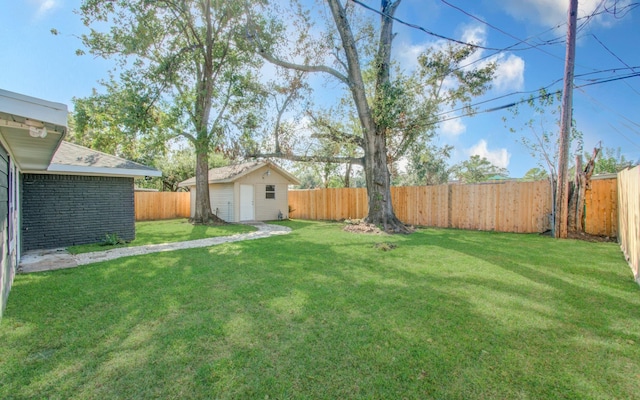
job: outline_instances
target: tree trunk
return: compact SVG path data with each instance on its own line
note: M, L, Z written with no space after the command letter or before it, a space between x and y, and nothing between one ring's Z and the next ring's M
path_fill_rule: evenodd
M363 132L365 160L364 165L368 198L369 210L365 221L383 227L385 231L396 233L410 233L409 229L396 217L393 208L390 189L391 185L389 172L387 164L386 128L376 124L373 114L368 102L357 49L355 40L349 24L345 10L338 0L327 0L343 44L347 63L349 84ZM400 1L393 2L386 0L381 0L381 8L383 12L379 46L377 55L378 65L376 88L376 97L383 96L384 86L388 84L391 51L393 15Z
M344 180L344 186L345 188L349 188L350 186L350 179L352 167L352 163L348 162L346 166L345 168L346 168Z
M208 154L206 144L196 145L196 191L195 212L191 222L197 224L206 224L213 223L217 224L226 223L224 221L212 213L210 202L208 176Z
M595 166L595 161L600 149L595 148L592 156L583 169L580 156L576 158L576 176L570 187L569 197L569 212L568 231L582 233L585 231L584 220L584 209L586 197L586 190L589 188L591 179Z
M387 154L385 137L382 135L365 135L367 146L375 149L374 151L366 153L365 160L365 171L369 210L365 222L371 223L382 227L386 232L397 233L409 233L408 229L396 216L392 207L390 175L387 165Z

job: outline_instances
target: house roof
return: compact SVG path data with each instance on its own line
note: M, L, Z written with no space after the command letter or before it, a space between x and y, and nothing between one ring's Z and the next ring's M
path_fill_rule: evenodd
M48 166L55 152L67 131L67 118L68 110L65 104L52 102L8 91L0 89L0 139L2 143L13 156L13 160L22 171L44 171Z
M153 168L132 161L97 151L75 144L63 141L60 145L53 157L51 163L47 169L48 172L90 175L115 176L130 176L134 177L151 176L162 176L161 172Z
M290 183L295 185L300 184L299 180L283 169L270 161L252 161L245 163L210 169L208 172L208 183L230 183L261 168L266 167L272 169L290 181ZM178 184L178 187L184 187L195 186L195 176Z
M68 108L65 104L52 102L0 89L0 143L10 151L13 160L23 173L35 173L50 172L70 174L135 177L140 176L162 176L160 171L140 164L63 141L63 138L67 131Z

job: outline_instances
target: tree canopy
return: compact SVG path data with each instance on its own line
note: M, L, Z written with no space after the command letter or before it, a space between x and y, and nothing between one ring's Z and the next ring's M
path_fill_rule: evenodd
M383 226L387 231L408 232L394 214L390 193L391 175L388 167L403 156L418 138L432 135L437 124L436 115L441 108L461 104L468 108L472 98L487 92L496 66L490 63L478 68L463 68L464 62L476 51L473 46L446 45L439 49L430 49L419 57L417 71L403 71L394 67L392 56L394 14L402 1L380 0L379 14L374 15L350 2L344 3L338 0L325 0L331 16L319 40L310 36L311 24L307 10L297 6L297 49L303 47L310 49L313 54L295 59L288 58L287 46L274 47L261 41L259 29L252 29L252 35L257 52L268 61L278 66L307 73L322 73L342 84L348 93L348 105L357 116L358 130L343 131L331 120L327 120L328 137L338 142L356 144L362 151L362 157L358 161L364 167L369 206L369 213L365 221ZM344 162L344 158L334 157L335 162ZM380 22L373 23L376 16Z
M161 110L171 123L167 125L174 136L183 136L193 145L196 155L196 222L206 222L215 218L210 209L207 177L209 151L225 152L232 155L240 152L238 146L245 140L257 123L256 115L260 110L260 90L255 90L255 68L257 64L252 52L242 46L246 36L244 16L248 6L241 2L214 2L206 0L157 1L135 0L120 1L98 0L85 0L78 11L85 25L90 28L90 32L82 36L83 43L92 55L117 60L118 84L123 86L123 93L137 95L128 97L132 108L141 112L152 110L151 105ZM144 125L141 132L149 134L154 132ZM132 114L142 121L147 121L142 115ZM84 101L91 105L96 98Z
M454 176L464 183L477 183L495 179L499 179L508 177L508 170L505 168L497 166L492 163L484 157L477 155L472 155L469 159L455 165L452 169Z

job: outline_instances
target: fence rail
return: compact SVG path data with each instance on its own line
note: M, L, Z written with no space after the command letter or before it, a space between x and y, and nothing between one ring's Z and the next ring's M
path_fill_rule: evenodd
M135 192L134 198L135 206L135 217L136 221L156 220L178 218L190 218L190 194L187 192Z
M433 186L407 187L391 187L392 200L395 212L400 220L410 225L524 233L542 232L550 229L550 216L552 208L551 195L552 189L548 181L525 182L507 181L508 182L465 185L456 184ZM292 210L290 214L291 218L318 220L340 220L348 218L364 218L368 211L368 202L365 188L347 188L331 189L295 190L289 192L289 203ZM617 187L615 179L593 180L591 190L587 191L586 210L586 233L614 237L617 233Z
M635 168L622 171L618 174L618 183L617 188L619 196L618 198L619 222L619 234L618 239L622 250L633 272L635 280L640 284L640 181L640 166L636 166Z

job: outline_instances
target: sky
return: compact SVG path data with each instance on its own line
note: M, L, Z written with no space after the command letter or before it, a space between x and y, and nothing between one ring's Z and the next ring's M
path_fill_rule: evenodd
M481 111L497 108L519 101L543 87L550 91L561 90L565 60L565 42L568 0L403 0L396 14L393 56L408 71L416 65L416 56L429 47L442 45L445 40L424 31L464 42L472 42L483 47L473 57L484 57L499 64L490 92L474 101L485 102L477 107ZM590 152L597 145L620 150L625 159L640 162L640 76L621 79L630 74L640 73L640 8L628 7L632 0L579 0L579 28L576 52L574 103L574 118L584 138L584 150ZM78 37L87 30L74 10L79 8L81 1L63 0L21 0L1 2L0 7L0 36L4 50L0 55L0 88L6 90L66 104L72 110L72 99L89 96L94 88L100 90L99 80L107 78L113 63L90 55L78 56L74 53L82 46ZM520 129L524 120L534 116L528 107L521 107L519 119L511 120L511 113L505 109L480 113L471 117L460 117L459 113L444 114L436 143L455 146L450 163L460 162L474 155L479 155L508 170L511 177L520 177L539 163L520 142L523 136L531 138L530 131ZM379 1L361 0L375 9ZM59 31L58 35L51 35L52 27ZM519 131L513 134L507 127L514 127ZM511 121L505 126L504 117Z

